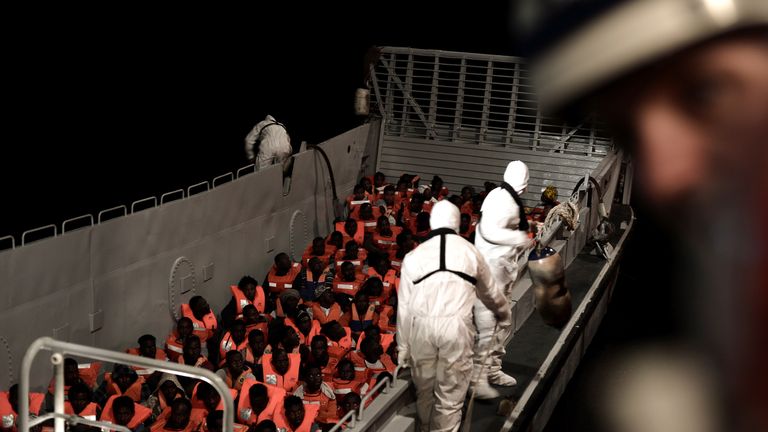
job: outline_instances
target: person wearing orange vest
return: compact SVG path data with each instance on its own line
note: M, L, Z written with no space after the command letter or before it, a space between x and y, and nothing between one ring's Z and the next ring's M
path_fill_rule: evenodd
M407 210L403 209L399 225L410 230L412 232L416 232L416 219L419 213L423 211L423 207L424 201L423 197L420 193L416 192L411 197L409 201Z
M219 367L222 367L226 361L226 356L229 351L235 351L244 352L247 347L246 328L244 321L239 319L234 321L229 331L224 334L219 344Z
M246 425L251 426L266 420L272 420L276 412L283 403L286 393L284 389L270 385L266 385L255 380L246 380L243 384L238 400L236 420Z
M302 300L298 290L291 288L282 291L279 295L275 303L275 310L271 313L272 318L281 318L285 319L295 315L300 304L301 304Z
M192 404L192 409L191 418L198 423L202 423L205 418L210 412L223 409L224 403L222 396L210 383L203 381L199 381L193 389L190 400ZM231 388L229 390L232 400L235 401L238 395L238 391Z
M262 359L263 379L264 383L282 388L287 392L292 392L297 388L299 380L299 373L301 361L300 354L288 354L283 348L275 348L271 354L264 354Z
M397 312L394 306L388 305L383 305L379 317L378 327L380 328L382 332L391 333L396 333L396 322Z
M418 244L415 240L413 232L405 230L396 237L397 248L394 252L389 254L390 264L396 275L398 275L405 255L418 246Z
M319 409L319 405L304 405L303 401L298 397L294 396L289 396L285 398L283 406L275 415L274 422L278 430L282 432L314 432L319 430L318 426L315 422Z
M324 381L330 382L333 378L335 372L338 359L331 357L328 352L328 340L326 336L322 335L317 335L313 337L309 346L309 353L306 359L306 363L315 363L322 367L323 377Z
M274 259L274 264L264 279L263 286L269 290L270 295L273 299L278 294L287 289L293 288L293 284L301 269L300 263L293 263L289 256L285 253L281 252L276 255Z
M368 337L372 337L379 341L384 350L387 351L390 346L394 341L394 334L390 333L383 333L381 329L378 325L374 324L366 328L364 332L362 332L356 342L356 347L361 347L362 341Z
M345 248L337 251L335 258L334 265L335 268L340 268L344 261L349 261L355 266L356 272L361 272L366 259L367 259L367 252L365 249L361 249L355 241L350 241L345 244Z
M402 228L397 226L392 226L388 218L382 215L377 221L377 226L376 230L372 235L372 244L375 249L370 252L376 252L382 254L388 254L390 250L396 250L397 245L396 240L397 235L402 232Z
M223 410L215 410L208 413L200 427L200 432L223 432ZM255 429L249 429L248 426L237 423L233 423L233 432L262 432L261 424L256 425ZM275 431L274 423L268 420L264 421L267 422L272 423L272 428L266 430Z
M461 197L460 213L465 213L472 214L472 198L475 194L474 192L474 188L470 186L464 186L461 191L460 199Z
M244 360L247 366L258 376L259 374L255 372L257 365L261 365L262 359L267 343L267 339L264 333L260 330L254 330L248 334L248 345L246 348L244 355Z
M144 378L136 373L133 369L126 365L120 364L115 364L112 373L105 373L102 385L97 392L104 394L108 397L114 395L122 396L122 395L130 397L133 401L139 403L147 399L149 395L149 391Z
M366 193L365 189L363 185L358 183L354 186L353 190L353 194L346 198L346 203L349 217L353 217L356 218L360 208L360 206L366 203L370 203L369 197Z
M195 296L190 299L189 304L181 304L181 312L183 316L188 318L192 321L193 327L193 333L199 337L201 343L205 343L208 339L212 337L216 330L218 325L217 320L207 301L201 296Z
M239 392L245 379L256 379L252 371L245 363L242 354L238 351L230 351L226 353L226 359L225 366L217 371L216 373L225 383L228 387Z
M126 353L163 361L167 361L168 357L163 349L156 348L156 339L153 335L145 334L138 339L138 347L126 349ZM139 375L144 377L149 389L151 390L155 389L162 374L161 372L151 369L135 366L131 366Z
M391 224L396 224L396 218L402 206L402 202L400 198L395 195L395 188L391 185L387 185L378 200L374 204L374 206L381 208L383 213L380 215L386 217Z
M243 319L243 309L249 305L253 305L259 313L264 313L266 309L266 296L264 290L253 277L246 275L241 278L237 285L230 286L230 290L232 297L228 303L221 312L221 323L223 328L229 328L234 320L239 319Z
M64 410L66 414L76 415L89 420L95 420L100 416L101 408L93 400L93 395L91 390L85 383L78 383L69 388L67 401L65 401Z
M400 280L395 270L391 268L389 260L387 256L379 255L381 256L372 256L369 260L370 265L367 273L369 277L377 277L382 281L383 289L382 296L388 299L398 288Z
M345 312L339 322L343 326L349 327L352 332L352 337L356 340L361 332L371 325L378 322L378 314L375 312L376 306L369 303L369 298L366 292L360 291L355 295L353 303L349 311Z
M386 182L386 175L382 172L379 171L374 174L373 179L373 187L376 193L382 193L385 187L389 186L389 183Z
M296 318L290 321L286 320L286 324L290 326L295 330L297 335L298 335L300 344L303 345L309 346L310 342L314 336L320 334L320 323L312 318L310 314L307 310L302 310L297 312Z
M449 195L449 191L444 185L442 178L436 175L435 175L431 181L430 188L432 192L432 196L438 200L438 201L443 199Z
M266 334L268 327L268 316L264 314L259 313L256 308L252 305L248 305L243 308L243 321L246 327L246 337L251 331L256 330L260 330Z
M305 250L302 256L301 265L305 267L308 266L308 263L311 258L316 257L320 259L324 266L330 265L331 258L337 249L333 245L326 245L324 237L315 237L310 245Z
M183 349L183 355L178 357L177 361L178 363L207 369L213 372L214 368L213 364L205 357L201 355L201 347L200 340L196 335L192 335L186 338ZM194 378L180 376L177 378L187 394L191 394L192 389L197 382Z
M92 391L96 386L96 379L101 367L101 362L95 362L88 364L79 365L75 358L67 357L64 361L64 392L66 401L69 388L78 383L85 383ZM50 409L54 408L53 397L55 390L55 378L52 378L49 384L48 390L45 396L45 405Z
M347 413L351 411L358 411L362 402L361 398L359 394L353 391L350 391L342 396L336 398L339 399L338 408L338 412L337 417L340 419L344 417Z
M170 333L165 342L165 351L170 361L176 362L183 353L183 345L186 338L193 334L193 327L192 320L186 317L182 317L177 322L175 330Z
M354 264L348 261L344 261L341 266L338 273L333 281L333 292L347 295L353 297L359 290L363 281L367 278L363 275L356 273Z
M359 380L355 370L355 364L348 358L344 358L338 362L335 375L332 381L334 392L337 398L342 397L349 393L354 392L364 396L367 393L369 386L364 374L360 374Z
M315 297L316 295L316 301L311 308L313 319L317 321L321 326L331 321L336 321L340 318L342 313L341 308L334 298L331 286L320 286L316 288Z
M375 231L378 219L382 214L380 207L374 206L370 203L366 203L361 205L357 216L357 221L362 222L365 233L371 233Z
M186 396L175 376L167 373L164 373L160 381L160 384L155 392L149 396L146 402L146 406L152 410L152 414L150 420L153 424L156 420L166 418L170 413L170 402L177 398Z
M362 222L349 217L346 221L335 223L335 230L341 232L343 237L342 241L342 245L352 240L358 243L358 245L362 246L364 242L364 238L365 228Z
M424 212L420 212L416 219L416 225L414 235L415 239L419 242L423 242L428 238L431 231L430 224L431 214Z
M151 409L134 402L129 396L120 396L114 395L108 399L101 414L100 420L127 427L133 431L138 431L144 429L142 425L151 415Z
M378 339L372 336L364 339L361 343L360 350L351 353L350 358L355 364L356 371L359 366L364 366L367 375L367 379L371 379L382 372L394 373L396 366L386 353Z
M322 261L317 257L312 257L309 260L306 268L301 271L297 277L294 284L295 288L299 293L304 304L311 307L313 302L316 300L315 292L318 286L323 285L331 285L333 280L333 276L332 272L328 271ZM333 264L333 259L330 263Z
M18 385L14 384L9 388L8 392L0 392L0 431L16 432L18 423L18 414L19 410L18 405ZM29 413L35 415L40 415L43 404L45 400L45 395L41 393L29 393Z
M462 237L468 240L474 244L474 236L476 225L471 224L472 220L471 215L465 213L461 213L460 218L460 225L458 234Z
M370 304L374 306L377 313L380 309L382 304L387 304L389 293L384 291L382 280L377 277L369 277L363 285L360 292L364 292L368 295Z
M170 414L167 419L163 419L154 423L151 428L151 432L191 432L197 430L200 423L196 422L191 419L192 406L190 401L185 398L177 398L172 401Z
M353 339L352 338L351 330L347 327L342 326L338 321L330 321L321 327L321 334L328 338L328 352L330 356L339 360L345 356L352 348Z
M338 250L344 248L344 243L343 239L344 239L342 232L335 230L329 234L327 239L325 243L334 247Z
M331 384L324 382L323 378L322 367L315 363L308 363L303 370L304 382L295 390L294 395L302 399L305 405L314 405L320 407L316 419L317 423L334 423L339 420L336 417L337 411L336 398Z

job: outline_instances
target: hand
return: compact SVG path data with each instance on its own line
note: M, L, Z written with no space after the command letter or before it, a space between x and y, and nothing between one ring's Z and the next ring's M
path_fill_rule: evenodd
M398 354L397 359L398 359L397 364L403 368L407 368L411 365L409 363L410 357L409 352L406 350L398 350Z
M498 330L510 328L513 324L512 319L511 309L504 309L501 313L496 315L497 321L497 326Z

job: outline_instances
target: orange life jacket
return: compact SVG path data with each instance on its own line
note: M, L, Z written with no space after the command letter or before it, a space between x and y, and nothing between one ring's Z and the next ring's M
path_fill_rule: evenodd
M367 251L364 249L358 249L358 255L356 259L345 259L344 256L346 252L344 248L337 251L335 258L335 264L337 268L340 268L342 264L346 261L348 261L355 265L356 269L362 269L364 262L367 258Z
M231 332L227 331L222 338L219 346L220 350L219 351L220 358L219 367L222 367L226 362L226 352L235 350L244 353L248 345L247 336L240 344L236 344L234 340L232 339Z
M135 429L149 418L152 413L151 409L134 402L134 415L130 421L126 426L130 429ZM112 405L115 398L120 397L117 395L112 395L107 401L102 411L100 420L115 423L115 420L112 411Z
M65 401L64 409L66 414L75 415L82 417L89 420L96 420L99 407L95 402L91 402L79 413L75 413L73 408L69 401Z
M176 362L179 356L183 355L183 343L178 341L177 342L178 334L175 330L166 338L165 344L166 350L166 354L170 361Z
M382 235L378 230L373 233L373 242L375 246L386 251L393 250L397 248L396 238L402 231L402 227L392 226L390 227L391 235L387 236Z
M240 389L241 389L244 382L249 374L253 376L251 369L246 366L245 369L237 378L233 379L230 372L228 368L225 369L226 376L225 380L225 384L231 389L235 390L239 393Z
M356 221L357 225L357 229L355 232L354 236L350 236L345 230L345 221L335 223L335 230L341 232L343 237L343 243L345 246L348 241L353 240L360 246L363 246L364 238L365 227L362 221Z
M396 325L390 324L390 319L394 313L397 313L392 306L386 305L382 307L379 317L379 321L378 325L382 332L396 333Z
M349 354L350 360L354 363L355 369L356 379L369 380L379 373L384 372L394 373L396 366L389 357L389 355L385 354L381 355L377 364L371 364L367 362L362 354L356 351Z
M199 427L199 423L195 421L197 419L193 419L190 412L190 417L186 427L182 429L176 429L166 428L167 419L157 420L155 422L150 428L151 432L191 432L195 431Z
M305 407L313 405L318 406L319 410L316 419L319 423L335 423L339 420L336 418L337 406L335 395L332 385L326 382L322 382L321 387L316 393L308 393L305 385L300 386L294 393L294 395L300 397L304 403Z
M300 341L300 345L307 345L309 346L313 337L319 334L321 329L320 324L317 320L313 319L311 322L311 326L310 330L306 336L301 332L296 324L292 320L286 319L285 324L293 328L297 334Z
M356 306L353 304L348 312L344 316L349 319L348 324L351 331L357 332L361 332L367 327L378 321L378 318L375 312L376 306L370 303L364 315L361 319Z
M319 406L315 405L305 405L305 413L303 421L296 429L291 428L285 417L284 411L284 407L281 407L275 414L273 420L277 428L277 432L309 432L312 430L312 426L318 414Z
M338 342L332 340L328 337L328 350L329 356L335 358L336 360L340 360L351 350L352 344L352 338L351 331L349 327L344 327L345 332L345 336L341 338Z
M313 304L311 309L313 318L318 321L321 325L331 321L338 321L341 317L341 308L337 303L333 303L327 313L327 315L325 311L318 303Z
M237 407L237 419L247 425L253 425L265 420L272 420L276 411L282 406L286 394L285 389L269 385L266 385L268 396L268 401L267 405L262 412L257 415L254 413L250 402L249 393L250 388L260 382L248 379L243 383Z
M354 281L345 281L341 279L340 275L334 276L332 291L335 293L342 293L354 297L360 289L366 277L357 273Z
M193 334L197 335L200 339L201 344L205 343L206 340L212 336L217 327L217 319L211 310L204 316L202 320L198 320L194 315L189 305L190 304L181 304L181 310L182 316L189 318L192 322L193 326Z
M394 342L394 334L390 333L380 333L380 343L384 350L386 352L391 343ZM356 347L360 347L362 342L366 336L363 331L358 338Z
M8 392L0 392L0 429L6 429L14 432L17 430L18 418L18 414L14 411L10 402ZM45 395L41 393L29 393L29 412L34 415L39 415L43 403L45 399Z
M400 280L397 276L396 270L390 268L385 275L381 275L372 267L368 267L368 277L376 277L382 280L383 287L381 295L378 297L373 297L374 301L378 301L380 306L386 304L390 297L393 289L397 290Z
M206 407L204 402L198 398L197 393L200 382L197 382L193 388L191 398L190 396L190 401L192 405L193 411L197 409L199 410L202 409L203 411L202 416L203 418L207 415L208 411ZM230 394L234 402L238 395L238 391L229 387ZM216 408L216 410L223 410L224 404L223 398L222 398Z
M279 293L288 288L293 288L293 284L301 269L301 265L298 263L293 263L291 267L285 275L277 275L277 267L273 265L268 274L267 279L268 290L272 293Z
M138 379L130 385L128 389L124 392L122 392L118 385L111 380L111 373L105 373L104 378L106 385L107 395L126 396L130 397L135 402L141 402L142 385L146 382L143 376L138 376Z
M236 313L236 319L243 319L243 308L249 304L254 306L258 312L263 314L265 310L266 300L264 290L262 286L257 286L255 292L254 300L252 301L246 298L245 294L241 291L237 285L233 285L229 287L235 301Z
M336 249L335 247L327 244L325 244L325 248L323 254L319 255L315 255L312 251L312 244L310 244L305 250L302 255L302 259L301 264L306 268L308 267L309 261L312 257L318 257L325 267L330 264L330 257L335 253Z
M367 194L361 199L356 199L354 195L348 196L346 200L347 207L349 211L349 216L352 218L358 219L359 214L359 210L362 205L367 203L371 203L369 196Z
M378 219L382 214L381 208L373 205L372 210L372 219L358 219L359 222L362 222L364 229L365 233L373 233L376 229Z
M155 370L142 367L138 366L131 366L131 368L135 370L139 376L153 374ZM167 361L168 357L163 349L156 348L155 357L156 360ZM140 356L139 348L130 348L125 351L129 354Z
M287 354L289 359L289 367L287 372L283 375L278 374L274 369L271 362L272 358L272 353L262 355L263 376L265 384L273 385L282 388L287 392L293 392L298 386L300 365L301 361L300 354L291 353Z
M79 378L92 389L95 389L97 380L102 364L101 362L94 362L90 363L86 363L78 364ZM54 394L55 388L55 378L52 378L49 384L48 391L49 393ZM64 393L65 401L68 397L69 386L65 386Z
M356 379L350 380L342 380L339 378L333 378L332 382L333 384L334 392L338 398L340 398L351 392L355 392L362 397L366 393L369 387L367 380L360 380Z

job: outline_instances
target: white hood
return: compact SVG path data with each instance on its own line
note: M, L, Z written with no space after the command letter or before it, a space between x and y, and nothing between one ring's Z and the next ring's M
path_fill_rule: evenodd
M460 213L458 207L449 201L444 200L436 203L433 207L430 216L430 225L431 229L448 228L458 232L460 224Z
M521 161L517 160L509 163L503 177L504 181L510 185L516 191L518 195L522 195L523 191L527 188L529 177L529 171L527 165Z

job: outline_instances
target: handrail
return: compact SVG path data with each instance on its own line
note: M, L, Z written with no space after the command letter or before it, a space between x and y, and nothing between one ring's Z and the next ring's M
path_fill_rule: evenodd
M196 184L192 185L187 188L186 196L188 197L194 194L190 193L194 187L195 188L202 185L205 185L205 191L206 191L210 190L210 186L208 182L207 181L203 181ZM202 192L201 190L200 192L196 192L198 193Z
M3 237L0 237L0 241L7 240L5 239L10 239L11 241L11 249L14 249L15 247L15 239L13 235L7 235Z
M106 213L121 209L123 210L123 216L127 216L127 207L124 205L120 205L111 208L100 211L97 218L99 224L102 223L102 215Z
M135 201L131 204L131 214L135 213L135 208L137 204L146 202L151 201L153 202L152 208L157 206L157 199L154 195L149 197L145 198Z
M164 361L82 345L59 341L49 337L41 337L32 342L23 357L19 390L20 431L28 432L30 428L29 401L30 374L33 361L40 350L54 351L51 360L56 366L56 381L62 385L56 385L54 401L57 412L63 412L63 355L72 354L94 359L148 368L183 376L201 379L212 385L220 394L224 405L223 416L223 431L233 431L234 406L232 397L227 386L220 377L208 370L201 368ZM57 426L57 432L63 431L63 421L60 430Z
M89 226L92 226L94 222L92 221L94 220L92 214L85 214L83 215L68 219L62 222L62 233L66 233L67 231L66 227L67 223L86 218L89 218L90 223Z
M253 169L253 171L254 173L256 169L255 162L254 164L250 164L240 168L236 171L236 177L239 178L241 177L241 172L248 169Z
M22 235L22 246L26 244L26 238L27 234L28 234L39 231L49 228L53 228L54 232L54 237L58 235L57 226L53 224L49 224L49 225L42 226L40 227L25 231Z
M233 181L234 180L234 176L232 172L229 172L222 175L216 177L212 180L212 184L213 188L214 188L218 187L217 180L224 178L229 178L229 180L222 183L220 184L222 184Z
M349 425L349 428L352 429L354 428L356 423L355 418L356 410L350 410L327 432L335 432L342 429L345 422L351 420L351 425Z
M173 195L178 193L181 192L181 199L185 199L184 189L178 189L173 191L167 192L161 195L160 203L161 205L165 203L165 197Z
M390 381L390 377L386 377L380 381L371 389L370 389L362 399L358 411L357 419L360 421L364 420L363 416L365 408L365 404L369 399L373 398L376 393L379 389L382 389L382 393L387 394L387 385Z
M125 426L115 424L110 422L104 421L89 420L79 416L54 412L52 412L36 418L30 422L29 427L33 427L46 421L51 418L67 420L69 424L75 425L80 424L84 424L90 426L105 428L107 429L125 432L132 432L129 428Z

